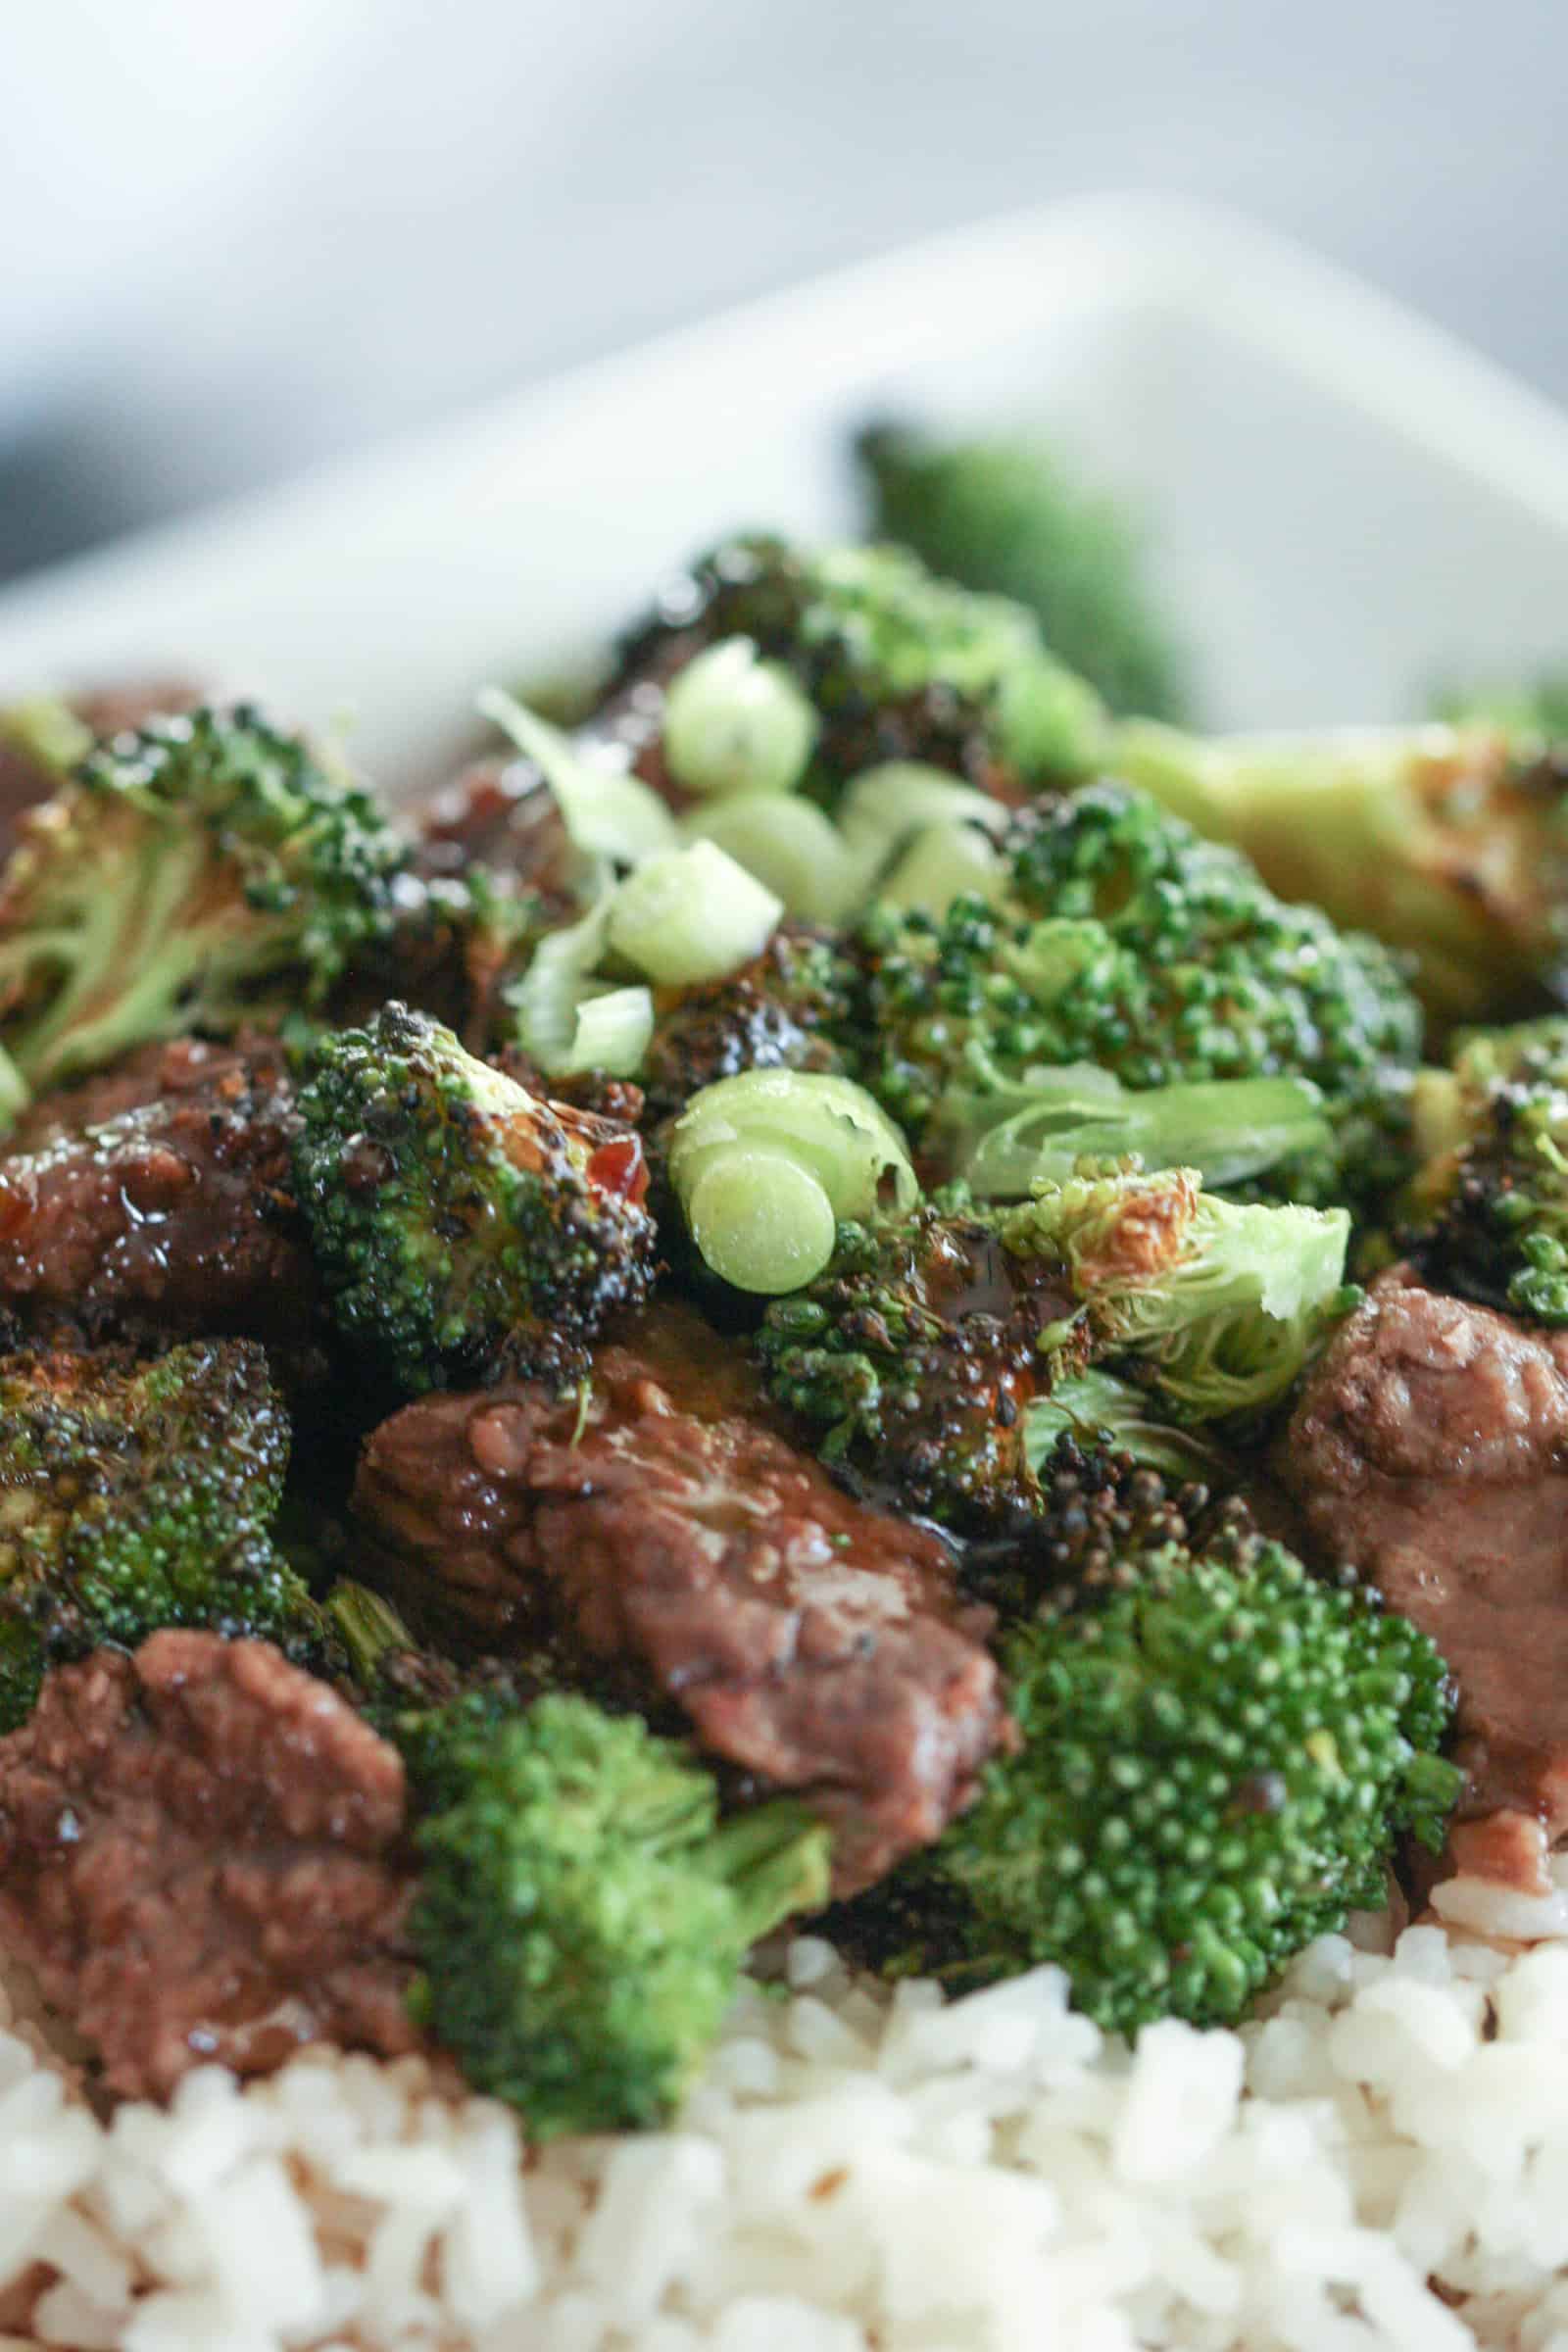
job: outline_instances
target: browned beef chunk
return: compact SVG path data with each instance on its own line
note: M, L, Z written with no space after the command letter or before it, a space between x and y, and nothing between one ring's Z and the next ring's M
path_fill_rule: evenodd
M933 1534L853 1500L772 1430L727 1403L740 1377L723 1369L706 1398L677 1353L612 1346L598 1355L590 1404L527 1384L420 1400L375 1431L362 1460L356 1501L407 1604L464 1624L487 1648L570 1641L591 1679L605 1660L629 1668L653 1699L677 1704L704 1749L768 1787L800 1790L837 1829L836 1883L841 1892L864 1886L940 1831L965 1801L1005 1726L997 1672L984 1644L989 1614L960 1604L946 1545ZM683 1408L670 1381L717 1411Z
M1439 1643L1458 1682L1459 1755L1471 1779L1454 1851L1466 1864L1544 1890L1544 1849L1568 1831L1568 1336L1531 1332L1487 1308L1425 1290L1401 1267L1378 1279L1363 1306L1341 1328L1308 1383L1281 1449L1280 1470L1320 1544L1355 1565Z
M527 760L492 758L474 762L430 801L419 816L419 871L430 880L462 874L468 865L479 864L541 892L564 913L572 906L571 878L577 859L562 811L541 771Z
M161 1100L200 1094L205 1090L253 1083L249 1073L281 1084L284 1066L274 1042L258 1035L227 1044L188 1038L151 1043L77 1083L44 1094L27 1106L0 1148L5 1153L30 1152L65 1136L76 1136Z
M101 1124L66 1127L74 1097L50 1097L32 1116L41 1143L0 1161L0 1307L22 1332L36 1337L141 1340L192 1333L231 1333L297 1346L309 1333L315 1295L314 1273L291 1191L292 1100L279 1054L269 1044L247 1053L183 1043L151 1053L74 1092L74 1108L89 1117L128 1095L132 1104Z
M213 2059L246 2074L266 2071L314 2038L393 2056L418 2045L405 2003L411 1971L404 1929L414 1880L401 1851L406 1790L401 1758L331 1690L287 1663L270 1645L180 1630L157 1633L131 1657L106 1651L51 1674L29 1723L0 1740L0 1927L7 1945L35 1970L45 1996L100 2051L109 2086L127 2095L166 2095L187 2069Z

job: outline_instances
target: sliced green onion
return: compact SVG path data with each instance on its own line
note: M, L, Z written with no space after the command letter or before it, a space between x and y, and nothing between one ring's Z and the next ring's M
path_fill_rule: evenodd
M607 987L602 994L585 997L577 1007L569 1069L598 1069L613 1076L632 1077L640 1070L653 1034L655 1014L652 993L644 986Z
M780 900L716 845L706 840L651 857L615 890L609 903L607 939L612 951L657 984L671 986L697 985L724 978L761 952L784 911Z
M611 897L606 897L576 923L547 935L537 947L522 977L509 990L509 1000L515 1012L517 1042L546 1073L562 1074L584 1065L577 1060L579 1015L585 1002L596 993L593 976L606 948Z
M860 772L847 785L836 814L844 835L859 853L881 852L886 862L917 835L939 822L967 821L996 834L1005 827L1009 811L1004 804L933 765L911 760L892 760Z
M676 675L665 693L662 748L670 775L689 791L706 795L793 791L808 767L818 724L812 704L791 673L778 663L761 659L751 639L733 636L705 649Z
M865 1217L883 1205L906 1214L920 1199L918 1186L900 1133L864 1089L837 1076L753 1069L701 1090L674 1125L666 1153L669 1178L700 1253L712 1270L739 1289L772 1297L805 1285L828 1263L839 1220Z
M710 840L776 895L790 913L814 922L835 923L848 917L864 894L863 867L851 852L835 823L812 802L794 795L774 793L734 794L696 809L681 824L687 838Z
M892 870L877 887L876 897L885 904L941 917L959 896L976 896L996 906L1006 897L1007 866L988 834L970 823L950 821L934 824L915 837Z
M674 820L665 803L645 783L616 766L587 759L566 734L523 707L502 689L490 687L477 696L477 709L539 767L557 801L573 843L586 854L609 858L620 865L634 865L650 855L673 845L677 837Z
M706 1263L724 1281L757 1295L777 1296L808 1284L829 1260L833 1250L837 1223L827 1192L810 1170L774 1151L737 1147L704 1158L692 1179L684 1205L691 1234Z
M31 1100L30 1090L11 1055L0 1046L0 1135L9 1132Z

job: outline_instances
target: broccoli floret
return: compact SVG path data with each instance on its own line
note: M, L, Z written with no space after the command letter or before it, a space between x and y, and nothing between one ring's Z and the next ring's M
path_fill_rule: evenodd
M1132 1590L1152 1557L1175 1546L1203 1557L1216 1549L1223 1557L1257 1531L1239 1466L1218 1454L1201 1463L1173 1453L1160 1465L1117 1440L1122 1401L1112 1383L1092 1373L1078 1385L1086 1404L1100 1407L1105 1425L1096 1428L1093 1409L1081 1429L1065 1428L1034 1453L1039 1494L1031 1516L997 1538L970 1543L964 1554L964 1579L1008 1620L1095 1604L1114 1592Z
M989 1768L977 1802L906 1875L904 1965L982 1981L1051 1962L1067 1971L1075 2003L1107 2030L1128 2033L1171 2014L1200 2026L1233 2022L1296 1951L1358 1907L1383 1907L1386 1864L1401 1831L1437 1849L1463 1775L1438 1755L1452 1706L1445 1666L1429 1638L1356 1589L1317 1584L1287 1549L1245 1533L1206 1558L1175 1545L1135 1562L1128 1582L1106 1577L1092 1607L1060 1610L1015 1629L1002 1642L1020 1751Z
M805 787L830 807L849 778L887 760L914 759L958 774L1004 797L1019 798L1044 780L1088 774L1099 760L1104 717L1093 693L1044 648L1034 618L1022 607L937 579L904 549L840 545L814 551L759 535L725 542L666 588L652 618L621 643L616 694L645 675L662 680L701 649L730 639L746 640L804 686L818 722Z
M1354 1198L1368 1176L1366 1123L1397 1073L1417 1060L1422 1015L1389 951L1369 938L1339 932L1324 913L1278 901L1243 856L1204 840L1146 795L1106 782L1065 797L1046 795L1015 819L1008 835L1009 900L1002 908L959 898L941 919L873 905L857 928L869 981L869 1018L874 1037L858 1075L906 1130L920 1136L952 1091L963 1097L1028 1084L1039 1069L1090 1064L1134 1090L1182 1082L1295 1076L1319 1086L1337 1142L1320 1164L1286 1163L1274 1180L1286 1198Z
M1087 1358L1091 1335L1080 1321L1067 1269L1042 1255L1008 1252L996 1218L934 1202L907 1218L841 1224L831 1263L811 1285L769 1305L758 1341L772 1396L815 1432L823 1460L858 1470L897 1494L902 1505L970 1530L1002 1525L1032 1512L1040 1498L1026 1448L1026 1415L1035 1397Z
M1509 1030L1475 1033L1459 1043L1449 1070L1423 1072L1415 1086L1415 1129L1427 1156L1405 1198L1406 1221L1397 1238L1431 1280L1443 1288L1548 1326L1568 1326L1568 1019L1549 1019Z
M1066 1265L1081 1317L1092 1332L1094 1360L1130 1364L1178 1424L1233 1423L1264 1413L1286 1396L1326 1329L1356 1300L1344 1282L1350 1222L1345 1210L1231 1202L1203 1192L1194 1170L1081 1176L1040 1188L1034 1200L1004 1216L1000 1236L1009 1254Z
M1095 688L1113 710L1174 721L1187 713L1189 663L1146 578L1146 538L1133 515L1116 501L1072 479L1049 450L1027 437L946 442L895 425L876 425L859 434L856 446L868 492L871 531L909 548L937 572L974 590L1003 594L1028 608L1038 618L1047 645Z
M645 1206L646 1165L636 1133L614 1122L537 1100L512 1079L466 1053L451 1030L392 1003L365 1029L336 1032L319 1040L308 1057L295 1154L296 1184L332 1306L341 1328L413 1393L517 1372L565 1370L612 1310L640 1301L652 1281L657 1235Z
M292 1007L318 1005L353 955L390 930L410 849L365 795L328 772L301 740L275 732L253 709L195 710L112 739L89 754L53 798L27 813L0 890L0 1045L35 1090L79 1075L146 1042L192 1030L226 1032L245 1022L279 1021Z
M828 933L788 921L777 928L762 954L726 979L709 985L656 993L653 1035L637 1075L645 1093L650 1123L677 1113L705 1087L748 1069L778 1067L833 1074L847 1069L857 1008L858 972Z
M720 1823L714 1781L677 1742L654 1736L635 1716L612 1716L583 1697L545 1695L523 1714L498 1713L470 1695L405 1737L417 1801L429 1807L416 1836L423 1872L410 1929L422 1973L416 1996L420 2013L474 2085L518 2107L532 2136L660 2126L672 2114L717 2033L751 1944L795 1912L820 1909L828 1893L830 1836L796 1802L778 1799Z
M833 1258L819 1278L767 1309L758 1343L773 1397L816 1432L822 1457L891 1486L906 1504L966 1531L1013 1525L1043 1508L1037 1457L1064 1424L1102 1418L1103 1394L1080 1387L1093 1366L1119 1369L1141 1394L1152 1420L1182 1428L1255 1419L1283 1399L1329 1322L1349 1303L1343 1282L1348 1221L1344 1212L1229 1203L1202 1193L1192 1170L1072 1178L1015 1211L979 1215L940 1200L906 1218L842 1225Z
M289 1446L288 1426L259 1347L239 1340L183 1344L151 1363L138 1363L128 1350L26 1352L0 1359L0 1725L9 1730L27 1717L47 1666L108 1643L130 1649L161 1626L193 1626L270 1640L307 1665L329 1659L333 1647L307 1589L276 1548L268 1531L280 1500Z
M1544 1002L1556 989L1568 940L1568 763L1536 735L1474 724L1273 739L1204 741L1152 726L1121 729L1114 756L1116 768L1210 837L1245 851L1276 891L1322 906L1339 922L1363 928L1414 958L1417 989L1436 1016L1446 1021L1504 1018Z

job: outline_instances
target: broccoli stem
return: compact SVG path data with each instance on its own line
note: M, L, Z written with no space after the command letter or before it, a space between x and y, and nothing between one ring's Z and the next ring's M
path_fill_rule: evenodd
M824 1871L825 1833L808 1807L793 1800L778 1798L734 1817L710 1835L706 1850L708 1871L729 1888L736 1901L739 1928L748 1948L792 1915L821 1907L827 1892Z
M1136 1158L1148 1169L1194 1166L1209 1190L1235 1185L1285 1162L1330 1150L1333 1136L1318 1088L1309 1081L1286 1077L1185 1083L1131 1093L1094 1065L1071 1065L986 1093L953 1092L938 1104L934 1128L941 1144L952 1149L956 1172L981 1200L1023 1200L1040 1181L1064 1181L1082 1158Z

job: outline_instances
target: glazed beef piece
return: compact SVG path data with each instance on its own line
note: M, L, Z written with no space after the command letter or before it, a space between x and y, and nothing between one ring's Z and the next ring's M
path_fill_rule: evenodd
M29 1723L0 1740L0 1934L36 1974L45 1996L100 2053L108 2086L128 2096L166 2096L187 2069L214 2060L247 2075L271 2069L302 2044L318 2038L393 2056L419 2045L405 2003L412 1971L404 1929L414 1882L402 1850L406 1798L402 1760L340 1697L263 1643L173 1630L154 1635L132 1657L106 1651L51 1674Z
M273 1084L283 1083L283 1061L274 1042L258 1034L228 1044L189 1038L149 1044L75 1084L51 1091L29 1103L0 1147L0 1155L31 1152L66 1136L76 1136L160 1101L251 1082L251 1073Z
M29 1133L41 1140L0 1161L0 1315L25 1336L62 1341L145 1340L194 1333L247 1336L283 1343L301 1356L313 1323L316 1280L292 1194L291 1148L296 1114L280 1054L271 1043L245 1052L185 1042L160 1050L35 1107ZM100 1124L62 1125L74 1112L89 1120L128 1094L132 1102Z
M678 1705L702 1747L761 1786L798 1790L838 1830L834 1883L841 1893L870 1884L904 1854L934 1838L966 1800L1005 1727L997 1670L984 1645L990 1613L960 1603L946 1544L932 1533L854 1501L771 1429L729 1403L730 1372L704 1397L697 1375L646 1349L611 1346L598 1355L590 1403L526 1384L421 1399L375 1431L362 1459L355 1503L402 1598L417 1615L463 1626L482 1647L525 1649L544 1640L579 1651L589 1681L611 1660L634 1675L650 1703Z
M1361 1308L1341 1328L1309 1380L1280 1451L1279 1468L1319 1545L1354 1565L1438 1643L1455 1676L1459 1694L1457 1752L1471 1783L1452 1840L1454 1861L1544 1893L1546 1849L1568 1832L1568 1336L1533 1332L1483 1306L1430 1292L1401 1267L1379 1278Z
M470 864L480 864L542 892L564 914L574 905L570 885L576 856L559 804L540 771L530 760L491 757L474 762L427 804L418 818L418 870L426 880L460 876Z

